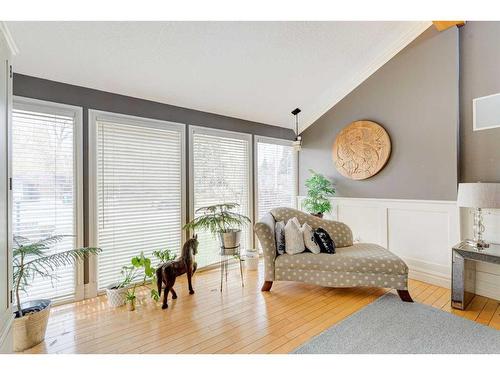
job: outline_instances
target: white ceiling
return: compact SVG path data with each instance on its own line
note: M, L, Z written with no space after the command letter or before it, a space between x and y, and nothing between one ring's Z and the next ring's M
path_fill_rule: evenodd
M306 128L428 27L430 22L334 22L6 22L19 51L14 60L14 70L19 73L155 101L285 127L294 127L291 109L301 107L301 129Z

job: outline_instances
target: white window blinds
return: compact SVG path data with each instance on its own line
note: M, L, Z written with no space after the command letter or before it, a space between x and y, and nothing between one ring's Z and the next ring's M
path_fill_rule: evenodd
M49 254L76 248L80 243L77 227L78 188L77 148L80 132L80 119L79 112L72 110L61 110L62 105L39 104L30 104L23 100L14 101L12 129L13 206L12 228L14 236L21 236L33 241L38 241L49 236L58 235L69 236L50 248ZM22 300L48 298L57 301L74 299L76 291L76 266L59 266L53 273L53 279L35 277L26 293L21 296Z
M238 212L251 217L251 202L250 198L251 184L250 177L251 143L251 137L247 135L192 127L191 140L191 173L192 215L200 207L226 202L235 202L240 204ZM197 260L199 266L205 266L218 262L220 249L218 242L209 232L198 232L198 238L200 242L198 251ZM250 237L251 224L244 229L241 238L241 249L251 246Z
M97 116L97 161L96 176L97 208L97 242L102 251L98 258L98 289L102 289L120 280L120 273L122 266L129 265L132 257L144 252L146 256L151 256L153 251L167 248L178 253L182 244L183 180L183 125L151 122L147 120L130 122L125 119L114 118L110 121L105 117Z
M261 217L273 208L280 207L296 207L297 183L297 154L293 149L290 142L261 137L256 137L257 164L257 212L256 219Z

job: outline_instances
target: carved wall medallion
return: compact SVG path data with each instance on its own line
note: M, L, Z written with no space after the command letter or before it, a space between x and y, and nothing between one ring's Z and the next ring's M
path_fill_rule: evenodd
M376 123L371 121L355 121L344 128L337 136L333 145L333 160L339 173L348 178L356 180L366 179L378 173L385 165L389 158L391 150L391 144L389 136L383 127Z

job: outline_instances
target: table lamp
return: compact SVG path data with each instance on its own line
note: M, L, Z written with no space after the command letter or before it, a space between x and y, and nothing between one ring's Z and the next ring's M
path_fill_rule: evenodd
M489 244L483 240L483 233L485 229L483 222L482 209L485 208L500 208L500 183L482 183L460 183L458 189L457 205L460 207L474 208L474 223L473 228L474 232L474 236L473 240L467 239L466 242L470 245L480 249L489 247Z

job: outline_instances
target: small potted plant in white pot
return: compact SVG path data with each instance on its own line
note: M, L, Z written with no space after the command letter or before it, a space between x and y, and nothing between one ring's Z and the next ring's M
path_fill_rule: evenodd
M223 203L200 208L195 212L200 215L185 225L183 229L200 230L206 230L218 237L222 251L222 255L236 255L240 244L241 232L243 226L252 221L246 216L233 211L240 205L236 203Z
M112 284L106 288L106 292L108 304L109 307L116 308L121 306L126 303L126 297L129 287L136 277L136 271L133 267L127 266L123 266L121 272L123 279L119 282Z
M332 182L324 176L310 169L311 176L305 181L305 185L307 188L307 196L303 203L306 210L313 215L322 218L325 213L331 211L332 206L329 198L334 196L336 192Z
M31 348L44 340L51 304L50 299L44 299L21 302L20 294L22 291L27 292L34 278L38 277L55 279L54 272L58 267L68 265L82 259L88 254L96 254L100 252L99 248L88 247L68 250L52 254L48 253L50 247L67 236L51 236L34 242L20 236L14 236L15 247L13 251L13 282L17 306L14 323L14 350L18 352Z
M169 261L175 259L175 254L169 249L163 250L156 250L151 253L159 262L156 267L152 267L150 258L146 257L143 252L131 259L130 265L123 266L121 272L123 278L120 282L110 285L106 290L107 297L109 306L114 308L123 306L125 303L130 311L134 310L137 303L136 293L136 286L143 286L149 287L152 300L159 301L159 296L158 291L150 286L156 284L156 269L164 263ZM140 272L142 269L143 273Z

